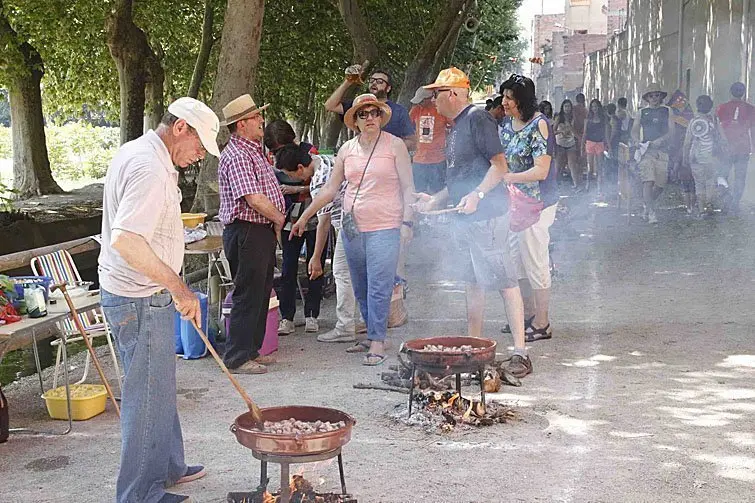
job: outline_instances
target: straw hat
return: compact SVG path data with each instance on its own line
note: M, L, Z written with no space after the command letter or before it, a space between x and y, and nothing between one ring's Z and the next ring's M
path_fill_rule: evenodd
M642 97L643 100L647 101L647 95L653 93L657 92L662 94L661 99L662 100L666 98L668 94L667 92L663 91L658 83L650 83L643 94Z
M358 131L358 127L356 125L356 113L361 109L367 106L373 106L381 109L383 113L381 119L381 128L385 126L389 121L391 117L392 111L389 105L378 100L374 94L368 93L357 96L354 100L352 106L344 115L344 123L352 130Z
M261 107L257 107L252 97L248 94L244 94L228 103L222 110L223 115L225 120L220 123L221 126L225 126L250 117L258 113L267 108L270 104L266 104Z

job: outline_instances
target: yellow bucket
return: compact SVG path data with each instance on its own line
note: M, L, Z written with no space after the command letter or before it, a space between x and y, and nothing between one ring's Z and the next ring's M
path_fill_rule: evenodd
M107 393L104 385L88 384L70 384L71 406L71 411L72 419L78 421L87 420L105 411L107 399ZM66 392L64 385L57 388L49 390L42 395L46 402L48 412L51 418L55 419L68 420Z
M193 228L200 224L204 223L207 213L182 213L181 218L184 226L188 228Z

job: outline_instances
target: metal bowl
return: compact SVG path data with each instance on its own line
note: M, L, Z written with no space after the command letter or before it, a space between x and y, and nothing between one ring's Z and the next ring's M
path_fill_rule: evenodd
M416 339L404 343L404 349L411 363L425 369L436 369L441 372L448 373L462 372L477 369L494 361L497 343L492 340L480 338L463 337L439 337ZM429 345L450 347L471 346L472 350L462 351L428 351L423 348Z
M262 432L254 428L254 422L250 411L238 416L230 428L239 443L254 451L274 455L312 455L332 451L347 444L350 440L352 428L357 422L353 417L336 409L306 406L281 406L261 409L263 421L279 421L291 418L301 421L313 422L318 420L334 423L343 421L347 426L331 432L317 433L302 435L281 435Z

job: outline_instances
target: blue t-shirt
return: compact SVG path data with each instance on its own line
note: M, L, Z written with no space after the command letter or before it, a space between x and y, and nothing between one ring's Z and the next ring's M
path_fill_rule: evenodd
M386 103L390 107L392 112L390 120L382 130L400 138L409 137L415 135L415 129L413 124L405 107L388 99ZM347 100L342 102L344 114L353 106L353 100ZM343 115L340 115L341 119L343 119Z
M450 203L456 205L466 195L473 191L481 183L491 166L491 159L504 151L499 140L495 119L484 109L469 105L453 119L453 125L446 139L447 181ZM508 197L504 184L500 184L485 195L484 199L480 201L476 212L467 216L458 216L462 219L473 220L486 220L506 214L508 206Z
M547 177L539 182L519 183L514 184L524 193L543 202L545 207L555 204L558 200L557 177L555 165L555 139L551 125L545 115L540 115L531 121L518 131L513 130L512 118L507 116L500 127L500 139L503 146L510 171L516 173L527 171L533 167L535 158L544 155L551 155L551 162ZM540 121L545 121L549 133L547 139L543 137L539 129Z

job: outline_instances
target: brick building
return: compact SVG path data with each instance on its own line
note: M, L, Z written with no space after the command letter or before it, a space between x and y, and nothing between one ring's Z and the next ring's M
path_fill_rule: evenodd
M563 12L557 14L535 15L532 22L532 39L530 40L531 48L531 52L530 57L544 57L543 48L552 43L555 34L563 29L565 20ZM536 80L540 72L540 65L532 64L531 73L533 80Z
M540 40L547 41L550 37L550 43L546 43L541 50L544 58L543 64L539 71L532 71L536 78L536 86L539 99L548 99L557 109L564 98L573 99L576 94L582 91L585 79L584 70L584 63L589 54L607 47L609 38L613 36L616 30L622 30L626 22L626 12L627 0L565 0L565 8L562 22L557 20L550 23L541 20L541 32L537 35ZM542 32L553 27L554 31L548 36ZM535 32L533 25L533 41ZM588 96L592 98L599 96Z

